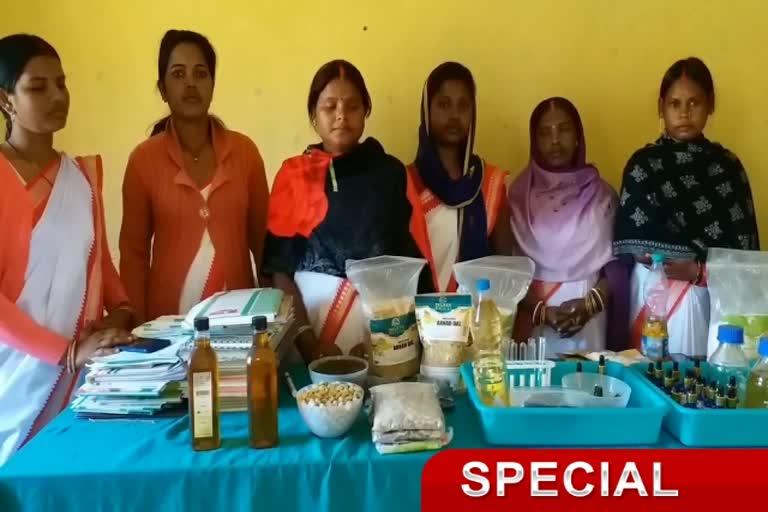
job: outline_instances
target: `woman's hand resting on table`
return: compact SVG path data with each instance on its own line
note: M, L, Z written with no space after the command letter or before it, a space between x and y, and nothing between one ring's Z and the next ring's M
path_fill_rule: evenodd
M132 321L132 313L127 310L121 309L115 311L103 319L95 321L85 326L80 335L80 340L77 344L75 355L75 367L81 368L94 357L101 357L113 354L119 351L117 347L132 343L135 339L128 330Z

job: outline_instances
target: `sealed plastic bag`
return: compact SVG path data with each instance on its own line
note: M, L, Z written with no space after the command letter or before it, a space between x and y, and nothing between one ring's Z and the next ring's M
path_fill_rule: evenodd
M487 295L493 299L502 316L502 331L505 336L510 336L514 325L518 304L526 295L533 279L534 267L533 261L527 257L509 256L490 256L484 258L456 263L453 268L455 277L458 284L460 293L468 293L476 297L475 285L478 279L489 279L491 283L491 289Z
M421 342L424 350L422 364L429 367L458 368L464 361L464 351L468 342L472 312L472 296L465 294L423 294L415 296L416 315Z
M402 382L375 386L370 389L372 401L372 438L379 453L393 453L437 449L450 442L452 432L446 429L444 417L437 394L437 388L433 383L421 382Z
M717 334L719 325L728 324L744 327L744 352L751 361L758 358L756 347L760 337L768 334L768 251L748 251L713 248L709 251L707 262L707 278L710 297L710 320L707 353L709 357L718 346Z
M372 376L385 380L398 380L418 374L420 350L413 297L416 295L420 273L427 262L423 259L389 256L382 256L361 260L347 260L346 271L347 277L359 294L363 312L367 322L369 338L367 348Z

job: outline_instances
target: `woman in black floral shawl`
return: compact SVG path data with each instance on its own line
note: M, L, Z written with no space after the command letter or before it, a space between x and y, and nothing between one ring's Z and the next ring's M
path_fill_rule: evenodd
M715 95L712 77L706 65L696 57L675 62L662 79L659 98L659 112L664 121L665 132L657 141L639 150L631 157L624 171L619 211L617 216L614 246L615 253L634 264L631 298L631 346L641 348L642 326L645 320L643 284L648 274L649 255L659 252L665 256L665 267L670 283L668 307L669 348L671 353L681 353L691 356L707 355L709 298L706 288L706 258L709 247L759 250L758 230L748 177L739 159L724 147L707 139L703 132L709 117L714 112Z

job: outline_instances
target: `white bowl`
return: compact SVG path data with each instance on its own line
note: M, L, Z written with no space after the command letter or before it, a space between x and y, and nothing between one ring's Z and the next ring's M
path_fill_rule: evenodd
M628 405L631 394L631 387L623 381L613 377L591 373L575 372L562 377L561 383L563 388L581 390L591 395L596 385L600 385L603 389L603 398L591 396L586 397L584 407L595 407L624 408Z
M354 383L338 381L334 382L325 382L307 385L299 390L296 395L297 404L301 415L305 423L312 433L323 438L334 438L339 437L347 433L358 418L362 409L364 392L362 387ZM352 386L358 396L343 404L319 404L303 401L304 396L307 392L320 386L332 386L335 384Z
M331 382L351 382L365 389L369 368L368 362L365 359L353 356L345 355L338 356L330 356L318 359L310 363L308 367L312 383ZM361 369L349 372L336 373L324 371L324 368L335 364L340 365L353 366Z

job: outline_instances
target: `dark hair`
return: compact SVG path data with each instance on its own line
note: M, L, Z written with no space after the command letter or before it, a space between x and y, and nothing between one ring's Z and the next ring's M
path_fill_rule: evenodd
M369 116L372 110L372 103L371 98L362 75L358 69L348 61L337 59L324 64L315 74L311 83L308 96L307 104L308 114L311 121L314 117L315 108L320 95L327 85L335 79L343 79L352 83L358 90L362 98L363 104L365 108L366 116Z
M462 64L455 62L445 62L436 67L430 74L427 80L427 97L431 100L440 88L446 81L453 80L459 81L465 84L469 90L473 100L476 95L476 85L472 74L470 70Z
M681 78L685 77L697 83L704 91L713 108L715 104L715 89L712 75L706 64L700 59L693 56L688 58L679 60L672 65L665 73L660 86L659 96L661 99L665 98L667 93L672 85Z
M577 108L570 100L562 97L553 97L545 100L538 104L531 116L529 126L531 145L531 154L535 161L541 165L542 160L535 143L536 129L541 117L549 110L555 108L565 111L569 116L575 125L577 131L578 145L574 157L573 165L586 165L586 148L584 128L582 120Z
M179 45L185 43L194 44L199 48L208 67L212 79L215 84L216 65L217 61L216 53L210 41L204 36L197 32L186 30L168 30L163 37L160 44L158 60L158 77L157 84L159 88L162 83L167 70L172 52ZM154 125L151 135L153 136L164 131L170 116L167 116Z
M12 94L20 77L29 61L38 56L49 56L60 59L56 49L46 41L38 36L26 34L13 34L0 39L0 89L5 90L8 94ZM10 115L5 110L0 108L5 119L6 125L6 138L10 137L12 126Z

